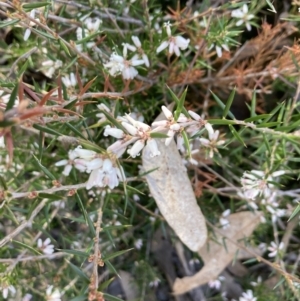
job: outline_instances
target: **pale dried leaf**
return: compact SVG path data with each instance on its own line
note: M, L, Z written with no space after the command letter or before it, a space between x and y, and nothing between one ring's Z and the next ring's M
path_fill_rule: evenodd
M205 219L198 205L185 167L173 140L170 145L166 147L164 143L164 139L156 139L161 155L151 159L150 152L146 146L143 152L143 165L145 172L157 168L157 169L146 176L150 191L155 200L160 211L168 223L185 245L192 251L198 251L204 244L207 238L207 231ZM161 117L159 116L157 120Z
M124 292L126 297L126 300L131 301L136 300L138 296L138 288L136 283L135 283L133 278L130 273L122 270L118 272L120 276L120 281Z
M173 289L175 294L182 294L190 290L217 278L218 276L231 261L235 258L238 249L238 244L243 244L242 239L249 237L260 222L261 212L254 213L247 211L233 214L227 217L231 226L225 230L220 229L220 233L215 233L214 240L210 240L207 244L200 249L199 254L202 258L205 264L203 268L199 272L194 275L189 277L185 277L181 279L177 278L174 284ZM230 241L229 239L234 240L236 244ZM223 246L225 242L226 248Z

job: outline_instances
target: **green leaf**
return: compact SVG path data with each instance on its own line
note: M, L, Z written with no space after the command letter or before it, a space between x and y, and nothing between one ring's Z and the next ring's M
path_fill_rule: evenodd
M75 127L68 122L66 122L65 125L67 127L74 133L77 135L75 136L78 136L82 138L83 139L85 139L84 135Z
M0 22L0 29L3 28L8 27L6 26L11 26L19 22L21 20L19 19L16 19L7 21L3 22Z
M106 293L103 293L103 295L105 299L105 300L110 301L124 301L124 300L119 298Z
M86 252L76 250L64 249L57 249L60 251L65 253L70 254L81 257L88 258L89 256L89 254L85 253Z
M188 158L191 158L191 151L189 139L187 134L186 131L182 131L181 133L183 137L185 148L186 146L187 154Z
M282 122L271 122L267 123L262 123L255 126L258 128L264 128L262 127L268 128L273 127L281 123Z
M258 115L248 118L247 118L243 121L247 122L251 122L261 120L267 118L269 118L271 116L272 118L272 115L270 114L260 114L262 115Z
M87 296L85 295L82 295L78 296L70 300L71 301L86 301L87 300Z
M124 250L116 252L112 254L110 254L107 256L103 256L103 261L105 262L112 259L113 258L117 257L124 254L125 253L129 252L130 251L134 249L132 248L130 249Z
M127 132L125 128L123 127L121 123L116 120L111 114L104 110L100 110L100 112L102 112L110 122L118 128L125 132Z
M169 138L169 136L167 134L156 132L152 133L150 133L150 137L153 138L161 138L161 139L165 138Z
M90 279L89 278L84 272L68 260L66 260L69 264L71 268L79 277L80 278L88 282L89 282Z
M34 160L42 171L52 180L56 180L56 179L52 173L44 166L41 163L36 157L35 155L32 155Z
M229 125L229 128L231 132L240 143L246 147L247 147L246 145L238 133L232 125Z
M30 62L30 60L28 59L24 62L26 63L23 63L19 71L18 72L17 76L18 78L21 77L22 74L26 71L28 66Z
M231 106L234 99L235 94L236 90L236 88L234 88L231 92L226 104L226 105L223 112L222 118L225 119L225 118L228 114Z
M217 103L221 108L223 110L225 110L225 105L220 98L211 91L210 91L212 94L214 98ZM232 114L229 110L227 114L230 118L235 119L236 119L233 114Z
M42 199L46 198L53 201L61 200L62 198L63 197L53 194L46 193L40 192L42 193L39 193L38 197L42 198Z
M115 278L116 277L111 277L113 278L109 279L106 281L100 284L98 289L99 291L103 291L112 283Z
M34 3L30 3L24 4L22 5L23 9L27 11L32 10L36 8L44 7L51 4L52 3L46 2L38 2Z
M101 148L96 144L88 140L79 138L77 139L79 144L83 146L83 147L87 149L92 150L98 153L104 153L105 151L105 150Z
M18 91L19 83L16 83L14 87L14 89L13 89L8 102L6 106L5 112L6 112L13 108L13 107L15 103L15 99L16 101Z
M76 192L75 197L77 201L79 206L81 209L84 219L86 224L88 225L88 215L83 204L81 199L78 193L79 192Z
M237 124L237 122L232 120L222 119L211 119L207 121L211 124L222 125L233 125Z
M176 105L176 107L181 107L181 109L182 108L182 112L186 117L190 118L190 116L187 111L182 105L182 107L180 106L180 102L182 101L183 97L180 98L182 99L178 99L178 98L175 93L171 90L171 88L166 85L168 90L169 91L172 98ZM184 96L185 98L185 95L181 95Z
M60 45L61 49L63 49L66 54L71 57L70 51L69 50L67 46L63 40L61 39L58 40Z
M33 32L37 34L38 35L40 35L46 38L53 40L57 40L57 38L53 36L52 35L37 29L32 27L31 30Z
M292 213L288 220L289 223L294 217L295 217L299 214L300 210L300 204L298 204L294 211Z
M187 87L182 94L179 100L179 104L178 102L177 107L175 111L174 117L175 121L177 121L184 108L184 104L187 92L187 88L188 89Z
M28 245L18 241L14 240L12 240L13 243L23 248L25 248L29 250L35 254L41 255L41 253L34 248Z
M57 136L61 136L62 134L48 127L45 127L38 124L34 124L33 127L36 129L49 134Z
M256 90L254 90L251 101L251 107L250 116L252 117L256 116L256 111L255 113L256 109L256 102L257 104L256 97Z

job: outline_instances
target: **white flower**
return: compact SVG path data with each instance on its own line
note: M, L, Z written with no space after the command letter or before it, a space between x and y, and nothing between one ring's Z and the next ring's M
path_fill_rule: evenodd
M152 287L156 288L159 284L161 280L160 279L156 277L154 280L149 283L149 286Z
M0 148L5 148L5 143L4 138L2 135L0 138Z
M137 250L140 250L142 248L143 244L143 243L142 239L137 239L136 241L135 239L134 245Z
M108 125L107 127L106 125L104 132L104 136L108 136L109 135L118 139L124 138L124 132L122 130L115 128L113 128Z
M254 15L252 14L248 14L248 8L247 4L244 4L242 8L243 9L237 9L232 11L231 16L235 18L239 18L240 20L236 22L236 26L240 26L244 23L245 23L247 30L250 31L251 29L251 25L249 21L250 20L254 18Z
M274 172L266 178L265 179L266 175L263 171L256 170L252 170L249 172L244 172L243 176L241 179L242 188L246 197L253 200L259 195L262 194L267 198L271 198L272 194L271 189L275 187L272 183L268 184L268 181L273 181L273 177L277 177L284 174L286 172L284 171L278 171Z
M211 288L213 288L217 290L219 290L221 287L221 283L222 285L221 280L222 282L225 278L223 276L219 276L218 279L212 280L208 282L208 286Z
M42 70L45 75L50 78L52 78L56 70L62 67L62 61L58 60L55 61L49 60L42 62L42 66L43 66Z
M32 299L32 295L31 294L27 294L23 297L22 301L30 301Z
M38 239L37 244L38 247L44 254L49 255L54 253L54 245L50 244L51 242L50 238L47 238L43 243L42 239Z
M2 290L2 295L4 299L7 299L9 292L11 295L15 295L16 291L15 287L12 285L2 284L2 287L1 285L0 290Z
M23 39L25 40L23 41L27 41L31 34L31 29L29 28L28 27L25 31ZM30 17L36 20L39 21L39 19L37 18L35 19L35 12L36 10L34 9L32 10L31 11L29 15ZM34 26L35 24L36 26L36 23L32 21L30 21L29 24L30 27Z
M64 85L65 85L67 89L70 88L74 88L76 86L77 82L76 78L74 73L69 73L71 74L63 77L62 76L62 81Z
M279 246L273 241L272 240L270 247L269 245L268 250L271 252L267 255L270 257L275 257L281 249L282 251L284 247L284 243L282 242L280 242Z
M125 176L122 167L115 167L110 159L106 158L103 162L103 163L100 168L94 169L92 171L86 185L86 189L88 190L92 188L93 187L101 187L103 188L107 186L111 189L115 188L119 185L119 181L123 181L125 180Z
M210 150L209 153L210 158L213 158L214 152L218 152L217 147L222 145L226 142L223 140L218 140L219 138L219 131L214 131L211 124L207 123L206 122L205 127L208 133L209 139L203 138L199 138L201 145L209 149Z
M189 45L190 39L186 39L181 36L172 36L170 26L171 26L169 22L168 22L163 25L166 27L168 38L168 40L167 41L163 41L157 49L156 52L158 53L165 49L165 48L169 47L169 54L173 54L174 53L178 56L180 56L180 50L184 50L187 49L188 45Z
M93 18L89 17L84 20L84 27L86 28L82 29L83 28L79 27L76 29L77 40L81 40L98 31L101 24L102 24L102 20L98 18ZM96 44L94 43L87 43L87 47L90 48L94 45ZM84 37L83 35L84 32Z
M213 44L209 47L209 51L210 50L215 47L216 49L217 55L218 57L222 57L222 48L227 51L229 52L230 51L228 45L224 43L220 45L217 45Z
M257 298L253 296L253 294L252 290L247 290L247 292L243 292L242 295L243 296L239 298L239 301L256 301L257 299Z
M148 57L145 53L141 46L141 43L138 37L136 36L132 36L131 38L135 46L131 45L127 43L124 44L124 47L128 47L126 48L133 52L137 51L140 59L141 57L146 67L150 67L150 65Z
M46 300L49 301L61 301L61 294L59 290L57 289L55 289L52 293L53 287L54 286L48 286L47 290L46 291Z
M230 223L228 219L226 218L230 215L231 211L232 210L229 209L225 210L222 214L221 218L219 220L220 224L222 227L222 229L226 229L230 227Z
M126 59L127 55L127 48L125 43L123 50L123 57L115 53L112 53L109 61L108 62L104 64L104 67L109 70L108 71L110 75L115 76L119 74L122 74L123 78L127 80L132 79L138 75L138 71L133 67L141 65L145 63L143 59L139 59L138 55L135 55L129 60Z

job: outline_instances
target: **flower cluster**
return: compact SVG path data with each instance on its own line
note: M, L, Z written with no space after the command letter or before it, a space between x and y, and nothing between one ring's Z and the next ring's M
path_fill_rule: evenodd
M244 191L246 197L253 200L253 198L254 200L257 196L262 195L265 197L269 197L271 194L271 190L274 186L273 184L269 183L267 183L273 181L273 178L284 174L286 172L282 171L277 171L271 174L266 178L266 174L262 171L256 170L251 170L251 172L244 172L243 176L241 179L242 188Z
M99 187L103 188L107 186L111 189L115 188L119 185L119 181L125 181L125 176L122 167L118 167L116 161L112 158L107 155L102 155L95 152L95 151L84 149L80 146L75 149L68 152L69 160L64 159L60 161L55 164L57 166L65 166L63 173L63 175L68 176L73 168L74 167L81 172L85 172L90 174L86 187L87 189L91 189L93 187Z
M172 112L166 107L162 105L162 110L167 120L156 121L152 123L152 128L148 125L140 121L135 120L130 114L118 118L123 128L113 128L110 126L106 126L104 133L105 136L111 136L120 140L117 141L107 148L107 150L114 153L118 157L122 156L129 145L134 144L128 151L129 155L134 158L139 155L142 149L146 146L150 149L150 156L154 157L160 155L155 139L151 137L156 133L166 133L168 137L164 140L167 147L176 136L177 148L182 151L184 151L184 140L182 134L183 130L192 135L198 132L203 127L207 130L209 139L204 138L200 138L199 141L201 145L209 150L210 157L213 157L213 153L217 151L217 147L225 143L223 140L218 140L219 135L219 131L214 131L211 124L201 118L199 115L192 111L188 111L190 117L186 117L182 112L176 120Z

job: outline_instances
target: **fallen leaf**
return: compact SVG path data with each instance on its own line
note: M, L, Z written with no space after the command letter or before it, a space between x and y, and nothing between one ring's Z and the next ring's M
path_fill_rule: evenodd
M207 238L207 231L205 219L198 205L185 167L180 156L174 141L171 142L169 146L165 146L164 139L156 139L159 151L161 152L160 156L151 157L149 148L145 147L143 153L143 166L145 171L156 169L145 176L151 193L154 198L161 213L170 226L178 236L183 243L192 251L198 251L204 244ZM161 115L155 120L161 120Z
M227 217L231 226L225 230L221 229L215 235L208 243L199 250L199 254L204 262L204 267L199 272L192 276L185 277L181 279L177 278L173 287L174 294L182 294L197 287L217 278L218 276L232 260L236 257L236 253L239 248L238 246L243 244L242 239L249 237L257 226L259 225L262 212L254 212L246 211L233 214ZM235 244L231 241L237 242Z

